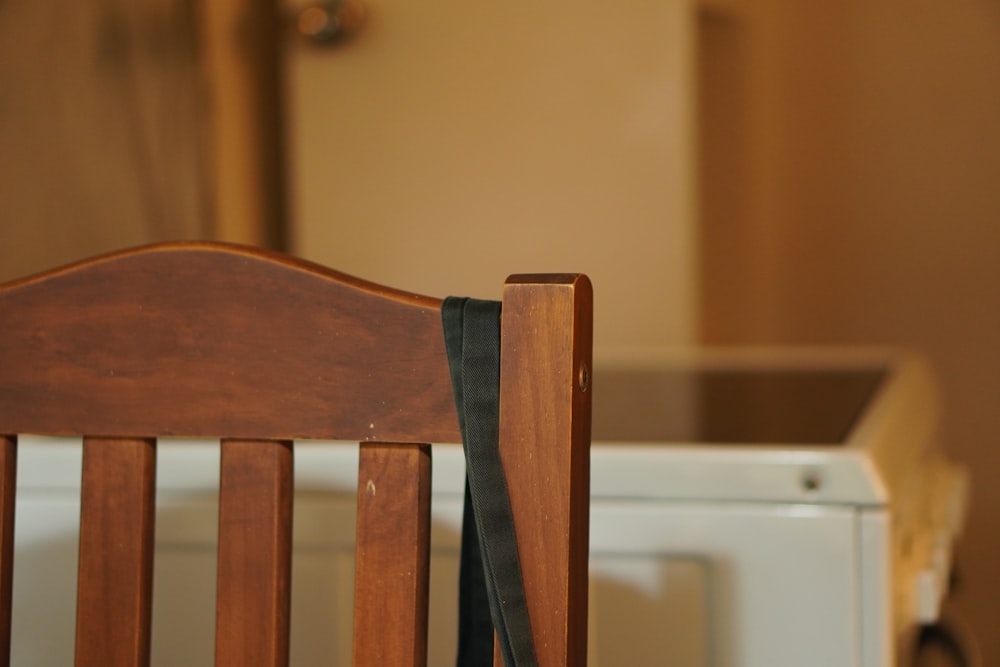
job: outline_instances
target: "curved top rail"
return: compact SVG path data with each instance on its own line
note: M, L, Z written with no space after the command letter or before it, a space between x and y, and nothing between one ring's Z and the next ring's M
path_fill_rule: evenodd
M274 252L218 243L180 243L149 246L98 257L0 286L0 433L31 433L142 436L226 436L246 438L305 438L456 442L459 438L440 321L440 300L379 285Z
M262 262L282 265L291 270L313 275L318 279L334 281L387 298L416 303L424 302L431 307L440 308L440 299L386 286L335 270L320 264L272 250L234 243L214 241L175 241L149 244L113 251L19 278L0 284L0 293L17 289L28 284L53 279L60 275L87 270L94 265L125 260L133 256L160 253L186 253L203 252L215 254L229 254L242 257L248 262Z

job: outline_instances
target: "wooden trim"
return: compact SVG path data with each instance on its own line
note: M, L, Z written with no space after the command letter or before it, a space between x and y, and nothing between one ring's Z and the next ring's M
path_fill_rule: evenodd
M408 665L424 667L427 661L427 644L429 581L431 464L430 445L421 446L363 443L360 452L355 576L353 664L357 667L375 667L381 665Z
M155 507L155 441L148 439L113 439L85 438L83 446L83 482L81 494L80 544L76 636L76 664L109 667L148 667L150 655Z
M287 667L289 658L293 481L292 443L286 441L222 440L219 523L216 642L216 667Z
M587 646L590 438L592 317L592 288L586 276L516 276L509 279L504 289L501 344L500 448L508 483L522 565L525 589L539 667L586 665Z
M284 148L282 67L280 53L284 32L279 24L279 8L274 0L213 0L198 2L202 60L207 96L205 139L213 238L282 250L286 249Z
M14 541L17 459L17 437L12 435L0 436L0 666L8 667L10 658Z

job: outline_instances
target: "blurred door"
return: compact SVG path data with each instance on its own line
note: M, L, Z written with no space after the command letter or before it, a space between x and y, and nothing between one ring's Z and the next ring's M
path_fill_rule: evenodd
M90 0L72 4L8 0L0 11L0 281L123 247L165 240L215 238L281 248L282 198L278 141L276 32L273 0L141 0Z
M193 3L177 0L162 0L59 3L13 0L1 3L0 16L0 281L124 246L171 238L205 236L210 228L204 206L208 194L202 169L201 146L203 94L196 46L197 34Z
M472 3L455 0L373 0L366 4L367 20L353 39L326 49L293 34L287 45L287 129L292 248L297 252L350 273L440 296L462 289L469 295L494 298L508 272L584 271L594 280L597 300L596 346L659 345L693 341L695 320L693 173L693 8L687 0L645 0L624 5L597 1ZM295 16L304 6L291 4L285 13Z

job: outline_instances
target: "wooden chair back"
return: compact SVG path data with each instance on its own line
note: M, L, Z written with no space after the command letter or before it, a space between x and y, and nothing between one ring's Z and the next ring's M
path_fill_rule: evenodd
M165 436L220 437L221 463L215 665L236 667L288 665L294 440L311 439L360 442L354 641L354 665L422 665L426 663L430 505L430 443L460 442L441 325L440 301L376 285L282 255L227 245L186 243L144 247L95 259L0 286L0 665L9 661L17 434L83 435L83 471L77 603L76 665L137 666L149 664L155 507L156 438ZM531 621L541 667L586 663L590 408L591 288L581 275L512 276L503 288L500 449L508 478Z

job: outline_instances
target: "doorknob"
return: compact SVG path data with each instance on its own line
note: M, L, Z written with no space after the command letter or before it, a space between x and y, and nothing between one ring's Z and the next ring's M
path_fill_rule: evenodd
M358 0L321 0L305 7L299 11L295 22L297 31L308 43L318 46L327 46L337 44L351 38L361 30L366 18L365 6Z

